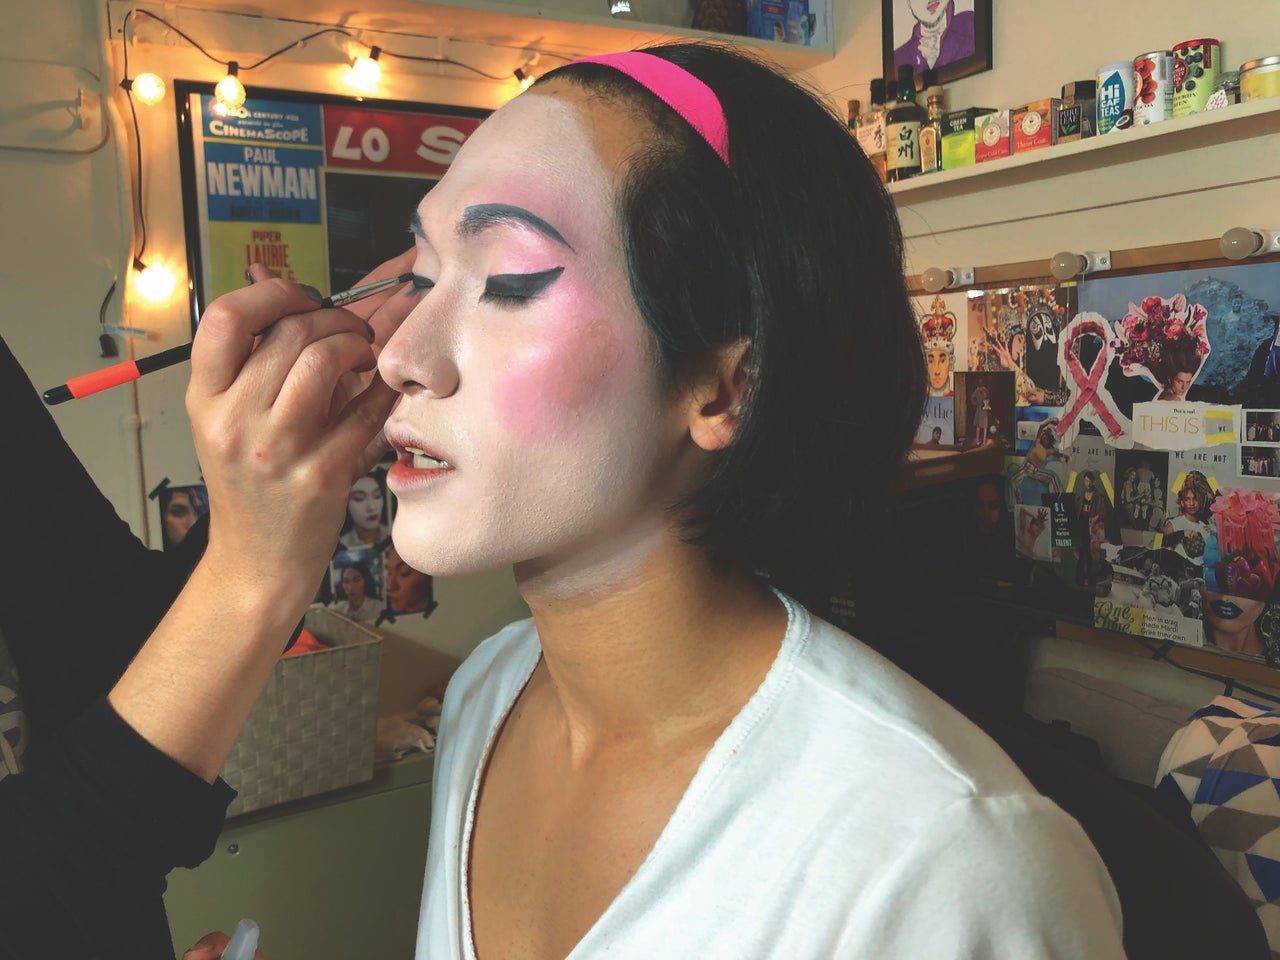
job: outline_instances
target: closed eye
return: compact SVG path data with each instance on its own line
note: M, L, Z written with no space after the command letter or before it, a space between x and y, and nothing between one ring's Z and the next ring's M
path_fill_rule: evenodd
M482 302L509 307L518 306L535 297L552 284L565 271L562 265L547 270L525 274L503 274L490 276L486 281Z

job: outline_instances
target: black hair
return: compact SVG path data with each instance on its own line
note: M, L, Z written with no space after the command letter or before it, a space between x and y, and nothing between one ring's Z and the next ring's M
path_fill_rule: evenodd
M161 523L161 535L163 548L168 550L179 545L170 539L168 527L165 522L171 504L175 496L180 494L186 497L194 514L193 520L200 518L208 512L207 494L202 486L171 486L164 484L159 491L158 498Z
M751 55L716 43L659 44L644 51L678 65L707 84L719 98L728 125L729 165L671 108L629 76L599 64L573 64L547 73L539 82L561 77L599 96L631 105L649 125L640 135L620 192L620 216L631 291L655 340L659 373L668 389L684 388L699 378L715 349L748 340L748 381L733 441L717 458L701 485L674 505L688 541L706 546L716 564L761 573L800 597L844 583L860 529L885 507L921 418L927 382L915 319L905 292L901 234L894 205L842 120L814 94Z
M380 600L372 573L366 564L361 561L355 561L338 568L335 580L335 593L340 594L342 600L349 600L342 585L342 574L349 569L356 571L362 578L364 582L366 599Z
M377 482L383 501L383 510L379 522L382 526L387 522L383 519L387 516L387 493L386 478L387 472L385 467L377 466L368 473L363 475L352 482L352 486L361 479L368 477L373 479ZM343 520L339 535L345 535L354 529L356 525L352 519L349 510L344 510Z

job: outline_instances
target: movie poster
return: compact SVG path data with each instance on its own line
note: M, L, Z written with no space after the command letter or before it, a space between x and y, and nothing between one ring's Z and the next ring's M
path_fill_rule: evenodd
M211 299L244 285L246 267L257 261L284 277L332 293L351 288L374 266L408 249L408 220L424 194L443 174L462 144L488 111L452 107L369 102L282 92L247 99L241 107L224 111L205 87L179 82L177 94L185 99L181 146L189 268L193 285L193 324Z

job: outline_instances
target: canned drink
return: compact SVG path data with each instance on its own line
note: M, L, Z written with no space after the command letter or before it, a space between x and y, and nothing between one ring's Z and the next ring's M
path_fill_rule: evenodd
M1133 125L1135 94L1135 70L1133 61L1124 61L1099 67L1097 74L1096 113L1096 129L1099 136L1116 129L1124 129Z
M1241 102L1271 97L1280 96L1280 56L1270 56L1242 64L1239 71L1240 94Z
M1159 50L1140 55L1134 59L1135 79L1135 98L1133 110L1133 125L1144 125L1172 118L1174 97L1173 68L1174 56L1172 50Z
M1173 117L1180 117L1202 112L1215 89L1218 73L1221 68L1221 43L1215 39L1202 38L1182 42L1174 46L1174 94Z

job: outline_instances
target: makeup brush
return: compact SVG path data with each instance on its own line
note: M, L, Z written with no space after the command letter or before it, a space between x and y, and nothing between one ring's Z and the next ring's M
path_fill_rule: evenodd
M137 360L124 362L73 378L62 385L48 389L42 395L47 405L54 405L73 399L79 399L137 379L146 374L172 366L190 359L192 344L188 343ZM316 308L341 307L408 281L413 277L410 272L398 276L368 283L323 298Z

